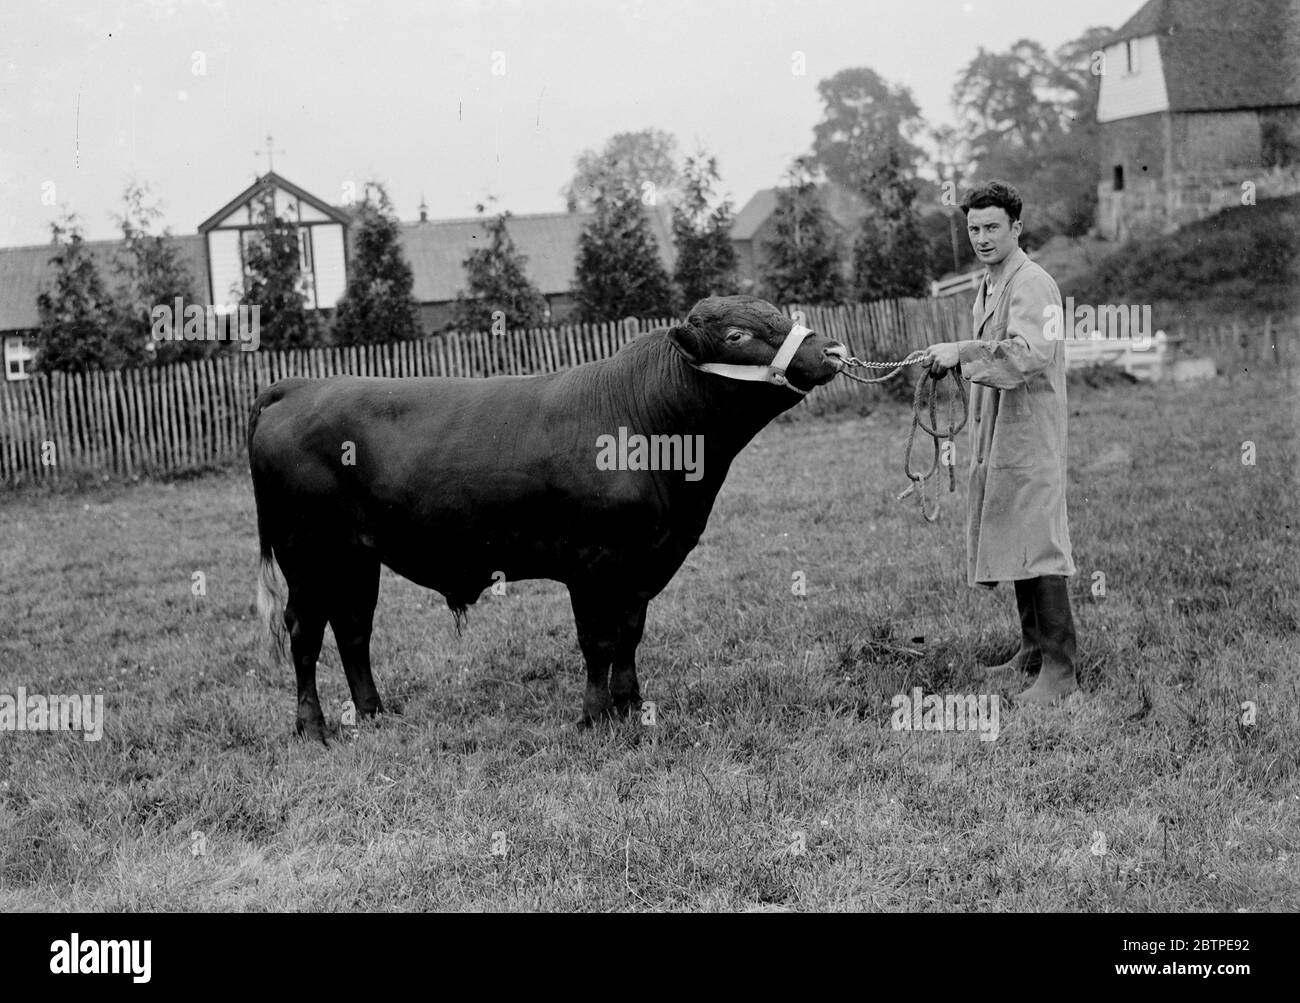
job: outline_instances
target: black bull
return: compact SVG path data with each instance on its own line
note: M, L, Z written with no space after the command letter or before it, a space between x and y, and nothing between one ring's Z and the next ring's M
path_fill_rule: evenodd
M279 649L284 650L272 554L288 585L283 614L298 684L297 730L324 740L324 721L314 678L325 625L332 626L357 713L370 715L383 710L371 673L369 645L382 565L443 596L458 619L493 581L549 578L567 584L588 676L581 724L641 705L634 660L650 600L664 588L698 542L733 458L771 419L800 401L800 393L771 382L748 382L698 370L696 363L768 366L793 325L766 301L742 296L701 300L682 325L646 333L609 358L561 372L529 377L391 379L346 377L283 380L261 392L253 407L248 442L263 566L259 599ZM612 469L597 445L635 434L690 437L703 446L694 469ZM794 386L807 390L834 378L845 347L813 333L804 340L785 374Z

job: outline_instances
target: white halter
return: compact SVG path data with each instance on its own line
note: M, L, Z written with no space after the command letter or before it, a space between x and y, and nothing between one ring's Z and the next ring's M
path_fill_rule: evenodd
M788 381L785 372L804 339L813 334L813 330L795 323L787 335L782 345L769 365L713 363L693 364L697 370L739 380L768 382L786 388L805 396L809 391L799 389Z

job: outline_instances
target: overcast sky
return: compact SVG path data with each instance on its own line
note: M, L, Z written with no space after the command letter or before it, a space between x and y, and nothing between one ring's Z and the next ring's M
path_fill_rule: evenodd
M821 110L816 83L846 67L869 66L889 81L908 85L930 123L951 122L950 96L955 77L981 46L999 52L1023 36L1053 48L1095 25L1117 27L1142 6L1139 0L602 0L384 2L227 0L0 0L0 246L48 242L49 223L66 206L81 215L88 238L113 237L122 188L132 178L149 183L175 233L188 234L266 168L265 136L273 133L276 172L332 203L340 203L347 182L385 181L402 220L416 219L422 193L433 218L468 216L489 193L514 213L559 211L576 155L618 132L654 126L676 135L682 154L702 145L718 158L725 189L740 207L755 190L777 183L792 157L807 150ZM807 72L796 75L794 52L802 52Z

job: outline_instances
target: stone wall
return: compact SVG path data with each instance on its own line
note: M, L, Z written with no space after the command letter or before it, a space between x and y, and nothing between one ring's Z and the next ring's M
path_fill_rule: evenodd
M1153 114L1104 124L1100 133L1097 233L1105 239L1117 241L1165 233L1237 205L1300 192L1300 163L1288 156L1266 155L1263 138L1268 130L1290 129L1296 121L1295 109L1206 113ZM1124 190L1115 192L1112 173L1116 163L1124 166ZM1266 161L1288 160L1283 165L1265 166Z

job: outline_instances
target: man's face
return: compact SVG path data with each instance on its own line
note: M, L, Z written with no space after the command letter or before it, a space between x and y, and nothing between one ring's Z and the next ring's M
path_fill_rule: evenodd
M999 207L971 208L967 216L967 229L972 246L980 263L986 266L997 266L1018 246L1018 239L1021 232L1021 222L1017 220L1012 223L1005 209Z

